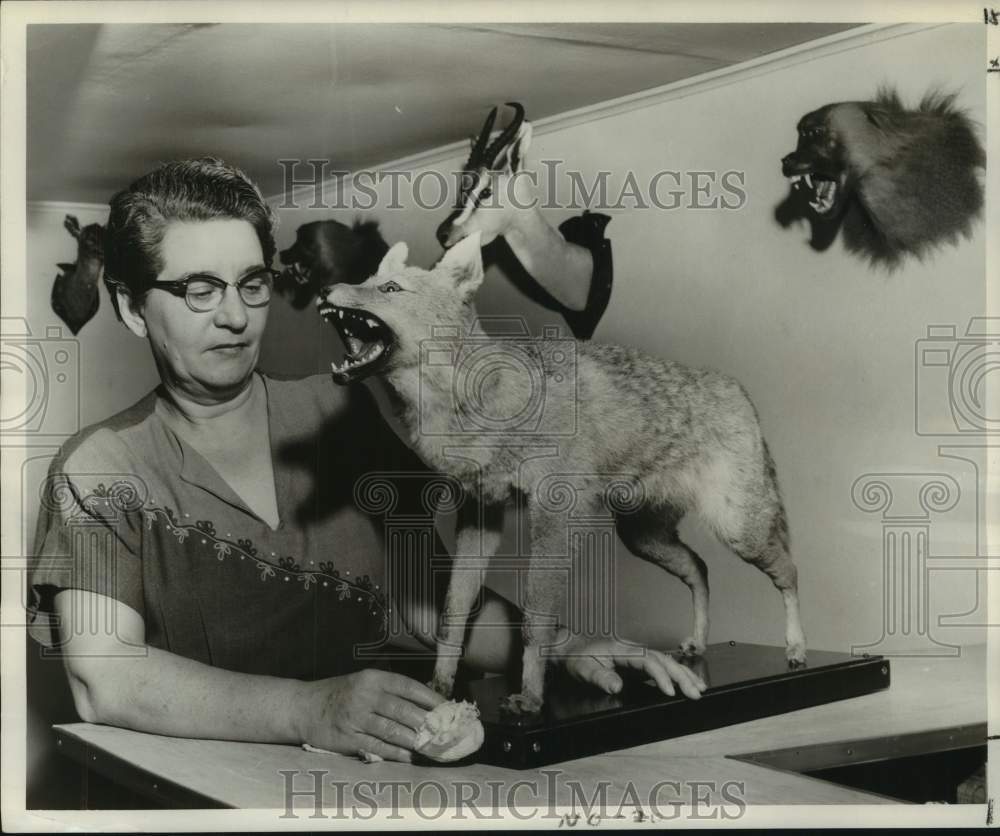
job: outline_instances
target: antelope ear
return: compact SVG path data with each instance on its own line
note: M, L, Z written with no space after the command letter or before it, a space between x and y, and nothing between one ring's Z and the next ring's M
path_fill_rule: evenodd
M398 242L392 246L383 258L377 270L377 275L382 276L397 273L406 266L406 260L408 256L408 245L404 242Z
M446 251L434 269L448 274L457 289L467 298L471 298L481 285L484 276L481 249L481 232L476 231L463 239Z

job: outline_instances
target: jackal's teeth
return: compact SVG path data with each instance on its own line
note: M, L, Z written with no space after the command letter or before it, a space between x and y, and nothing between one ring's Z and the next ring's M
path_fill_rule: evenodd
M356 367L364 365L376 359L384 352L386 347L383 342L379 341L373 343L361 356L346 355L341 363L331 362L331 368L334 373L342 373Z

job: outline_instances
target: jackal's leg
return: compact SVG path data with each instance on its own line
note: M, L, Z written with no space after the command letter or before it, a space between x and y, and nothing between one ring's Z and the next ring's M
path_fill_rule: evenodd
M725 543L739 556L765 573L782 595L785 611L785 626L786 656L791 666L796 667L806 664L806 641L801 623L797 587L797 570L788 548L788 532L784 509L779 499L775 499L768 508L753 507L738 524L718 532Z
M567 554L568 536L565 516L557 513L547 513L538 508L532 500L528 500L528 512L531 528L531 561L526 573L522 628L523 649L521 692L507 698L501 706L506 712L516 714L530 714L540 711L544 698L544 685L547 660L556 639L558 612L568 580L568 574L571 563Z
M617 521L617 530L624 544L633 554L658 566L682 580L691 589L693 609L693 634L680 643L680 650L687 656L701 656L707 644L709 628L709 590L707 568L703 560L679 538L676 526L679 517L672 512L644 509L637 514L620 516Z
M451 697L458 665L461 657L466 629L471 608L480 590L491 557L499 547L503 517L503 506L484 507L481 520L479 512L480 502L470 498L460 513L456 538L456 554L453 560L445 602L440 614L437 635L437 653L431 688L445 697Z

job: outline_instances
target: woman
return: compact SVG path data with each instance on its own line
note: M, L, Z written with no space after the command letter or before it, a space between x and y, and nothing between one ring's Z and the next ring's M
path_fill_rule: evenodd
M433 624L434 598L424 570L429 556L386 552L380 512L353 493L361 478L396 473L395 499L408 503L414 478L430 475L384 423L367 391L334 387L326 376L279 382L255 371L272 288L273 227L270 209L244 173L216 159L165 164L113 198L107 232L105 277L119 316L134 334L149 341L162 384L133 407L77 435L55 459L39 523L40 560L31 578L38 613L55 613L74 702L82 719L168 735L301 744L350 753L362 750L408 762L422 717L443 699L418 681L372 666L375 651L398 613L407 624ZM614 664L639 666L670 694L676 684L693 699L705 686L691 671L654 650L639 658L614 641L584 647L561 660L576 677L613 693L622 686ZM471 628L466 653L468 664L497 671L521 655L516 630L485 629L485 625L518 621L511 603L489 596ZM405 566L387 591L387 564ZM432 635L416 636L432 648Z

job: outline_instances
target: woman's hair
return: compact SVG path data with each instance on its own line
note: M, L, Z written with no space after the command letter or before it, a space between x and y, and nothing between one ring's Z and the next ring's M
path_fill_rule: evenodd
M117 314L121 319L115 285L123 285L134 299L139 299L148 291L164 267L160 247L169 223L175 221L200 221L221 218L245 220L253 226L259 239L266 265L270 266L276 251L274 239L275 217L257 187L243 171L216 158L207 157L166 163L140 178L112 198L105 236L105 264L104 279Z

